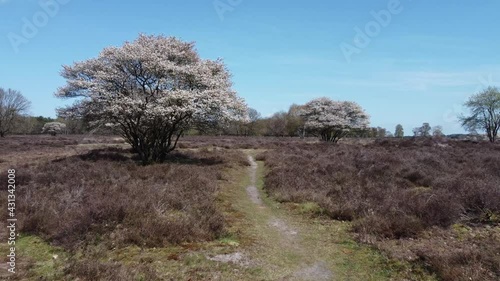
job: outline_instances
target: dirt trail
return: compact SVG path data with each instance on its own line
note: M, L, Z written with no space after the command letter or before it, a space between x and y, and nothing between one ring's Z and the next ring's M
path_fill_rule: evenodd
M250 172L249 170L250 176L250 184L246 189L248 195L253 203L259 206L263 206L263 202L260 196L259 191L256 186L256 180L257 168L258 166L253 157L249 155L248 159L251 165L250 166Z
M249 155L248 159L250 163L250 185L246 189L249 196L253 203L257 205L262 208L266 208L260 196L260 192L256 186L256 180L257 168L258 166L253 157ZM291 240L298 234L296 230L289 226L286 222L272 214L269 219L269 225L275 228L281 234L283 239Z
M315 215L310 207L315 205L310 203L298 204L281 204L268 197L263 190L264 181L264 163L255 161L254 155L259 152L252 150L244 150L248 156L250 166L247 171L239 171L239 177L243 177L244 182L235 188L227 189L225 195L231 204L233 227L232 233L237 233L239 247L235 247L232 252L226 252L222 255L210 256L210 260L235 266L251 275L240 280L352 280L391 280L383 263L380 255L365 247L361 247L352 240L348 231L348 224L332 220L328 218Z
M348 231L349 224L329 219L314 212L320 208L311 203L298 204L286 203L279 203L267 196L263 189L264 183L264 162L255 161L256 150L244 150L251 165L244 171L235 171L234 177L241 179L237 186L228 186L224 192L226 202L230 202L231 232L236 234L239 246L220 255L210 256L209 260L236 266L238 272L248 272L242 280L313 280L317 281L328 280L402 280L392 278L384 263L384 259L381 255L366 247L360 246L353 241Z
M315 257L314 253L309 252L307 246L301 245L299 232L295 227L290 225L287 221L290 218L286 218L281 214L277 214L264 204L257 186L257 170L258 166L253 157L249 154L248 159L251 164L249 169L250 179L250 183L246 190L249 197L252 202L261 209L262 215L264 215L268 221L267 226L272 228L279 235L275 245L280 245L282 252L287 252L297 257L296 262L298 265L293 271L285 276L283 280L333 280L334 273L329 268L325 261ZM266 227L262 225L258 227ZM263 229L262 233L266 233Z

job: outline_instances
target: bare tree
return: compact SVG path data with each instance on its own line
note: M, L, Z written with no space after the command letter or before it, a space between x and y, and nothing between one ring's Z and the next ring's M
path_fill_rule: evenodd
M254 122L258 121L261 117L261 115L257 110L253 108L249 108L248 110L248 114L249 120L250 122Z
M286 130L288 135L294 137L294 136L298 136L303 137L305 132L304 125L304 120L301 115L301 111L302 111L304 107L300 105L292 104L289 109L287 115L287 119Z
M430 137L432 128L429 123L422 123L424 124L420 127L414 128L413 131L415 137Z
M387 137L387 131L386 129L381 127L377 127L375 133L376 131L376 133L375 137L378 138L383 138Z
M463 127L470 131L481 130L485 130L490 142L495 142L500 128L500 92L498 88L494 87L488 87L487 89L471 97L464 105L471 111L471 116L459 116Z
M10 89L6 90L0 87L0 137L5 137L6 134L10 133L13 128L15 120L21 115L27 113L30 107L31 103L18 91Z
M442 126L436 126L432 128L432 133L433 137L443 137L444 135Z
M246 124L246 130L245 135L255 135L258 133L256 132L257 122L261 119L261 115L256 109L252 108L248 108L248 115L249 119L246 121L248 121Z
M286 135L287 118L287 113L283 111L276 113L269 119L268 128L268 133L269 135L282 137Z

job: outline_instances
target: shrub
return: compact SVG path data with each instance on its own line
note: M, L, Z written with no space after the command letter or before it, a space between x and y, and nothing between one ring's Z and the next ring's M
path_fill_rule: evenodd
M175 243L212 240L220 236L224 229L223 217L215 205L218 178L223 168L229 165L238 165L242 163L239 153L222 151L205 151L201 153L176 154L177 158L169 159L170 163L142 167L124 155L123 151L112 149L93 151L87 154L66 158L47 163L24 167L18 170L17 177L18 185L23 187L17 190L19 228L21 232L38 235L45 239L68 249L75 249L80 246L101 241L110 247L123 246L131 244L148 247L155 247Z
M419 238L422 244L414 249L423 263L446 280L464 280L470 277L474 280L494 280L500 276L497 263L500 259L499 251L488 251L492 257L472 248L454 252L452 248L441 249L441 252L426 248L435 238L426 238L425 234L436 229L449 230L452 225L462 222L483 230L485 225L492 225L498 229L500 213L500 157L498 145L455 142L441 143L435 139L417 140L386 140L365 145L350 145L296 144L267 151L264 157L268 171L265 180L265 188L270 195L280 201L290 201L299 203L316 202L333 219L353 221L353 230L361 241L389 241L393 239L409 242ZM499 239L489 239L490 247L498 249L500 245ZM486 245L479 238L466 241L467 247L477 242Z

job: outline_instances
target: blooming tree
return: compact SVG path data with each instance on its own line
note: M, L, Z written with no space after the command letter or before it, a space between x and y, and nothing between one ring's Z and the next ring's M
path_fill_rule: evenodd
M59 122L51 122L44 124L44 125L42 129L42 133L47 133L53 136L56 136L57 134L62 132L66 130L66 124Z
M97 58L75 63L71 66L64 66L62 75L68 83L57 91L56 96L63 98L79 98L74 105L58 110L61 117L84 117L92 126L105 125L115 126L124 138L132 147L144 163L164 161L168 153L175 149L178 140L184 131L194 126L208 126L219 125L232 120L244 119L246 114L246 105L232 89L231 75L221 60L204 60L199 57L192 43L184 42L172 37L140 35L134 42L126 42L123 46L105 48Z
M306 130L315 135L319 136L322 140L336 143L342 138L346 136L352 129L366 129L369 125L369 117L357 103L346 101L334 101L328 98L321 98L310 101L303 108L301 114L305 121L305 126Z

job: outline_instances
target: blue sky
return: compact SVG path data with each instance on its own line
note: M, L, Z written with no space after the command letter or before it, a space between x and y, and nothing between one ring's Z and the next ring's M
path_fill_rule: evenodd
M234 87L249 105L266 116L281 110L287 110L292 103L302 104L314 98L325 96L333 99L357 101L371 116L372 125L384 127L392 131L397 123L402 123L407 134L411 134L411 129L425 122L443 126L446 134L463 132L454 117L462 111L461 106L468 96L490 85L500 86L500 39L498 35L500 2L495 0L474 1L388 0L339 1L325 0L294 1L234 0L146 0L140 1L112 0L47 0L59 5L48 14L42 7L46 0L0 0L0 87L18 89L32 101L32 115L55 116L55 108L69 102L54 98L53 92L65 82L59 75L61 66L94 57L106 46L119 46L125 41L134 40L139 33L175 36L187 41L195 41L199 52L203 58L223 58L233 74ZM370 41L354 40L360 29ZM356 52L346 58L345 46L355 48ZM381 15L377 20L373 13Z

